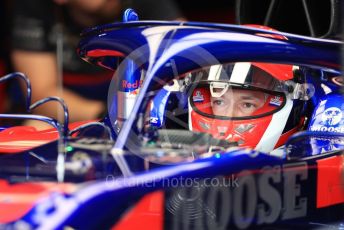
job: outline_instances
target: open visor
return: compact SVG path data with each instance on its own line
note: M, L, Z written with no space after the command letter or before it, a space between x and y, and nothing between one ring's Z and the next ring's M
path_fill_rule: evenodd
M205 116L223 119L244 119L264 116L279 111L284 105L286 101L286 96L282 93L254 88L245 88L237 86L233 86L225 82L215 82L211 81L209 82L200 82L192 91L190 102L191 107L192 106L193 110Z
M214 82L218 81L225 82L229 83L233 85L237 85L249 87L259 88L272 91L283 92L285 91L285 81L292 80L293 74L292 66L288 65L277 64L259 63L240 62L236 63L231 63L215 65L208 67L189 73L189 75L192 79L192 82L199 82L210 81ZM222 87L223 82L216 86Z
M275 94L271 92L277 92L284 93L289 99L307 100L314 95L315 90L313 85L305 82L299 82L297 83L293 81L294 75L294 71L299 67L295 67L288 65L267 63L245 62L240 62L236 63L230 63L210 66L190 73L188 75L192 83L208 82L210 84L211 96L216 97L227 92L229 86L235 87L236 86L243 89L258 89L270 92L270 94Z

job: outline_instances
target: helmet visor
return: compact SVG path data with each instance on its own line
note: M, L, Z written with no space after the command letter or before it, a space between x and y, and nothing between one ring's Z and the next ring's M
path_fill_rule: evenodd
M231 85L227 82L211 81L205 82L207 83L202 82L197 85L192 92L190 100L190 104L194 110L208 117L214 117L222 119L241 119L264 116L278 111L284 106L286 99L283 93L276 92L255 88L247 88Z
M263 64L259 63L239 62L237 63L231 63L216 65L214 65L189 73L189 78L190 76L192 82L201 82L212 81L215 87L219 88L224 86L222 82L216 85L216 81L229 83L232 85L238 85L246 87L251 87L278 92L285 92L285 80L290 80L291 76L290 77L291 72L286 74L287 71L272 71L275 69L269 68L274 74L279 76L274 76L270 73L265 70L262 69ZM282 67L269 64L276 69L287 68L284 66Z
M286 101L285 90L285 81L281 80L286 78L281 71L281 76L274 76L270 74L279 75L271 68L266 70L261 67L265 67L259 63L238 62L240 63L232 63L217 65L213 65L209 67L189 73L189 77L191 80L191 94L190 103L195 111L204 114L202 115L226 119L245 119L254 117L258 117L274 113L281 109L284 105Z

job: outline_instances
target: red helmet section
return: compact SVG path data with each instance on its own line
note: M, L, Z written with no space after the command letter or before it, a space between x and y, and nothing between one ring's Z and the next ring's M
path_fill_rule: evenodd
M294 102L287 98L285 94L281 92L264 91L264 87L262 92L266 92L266 99L263 105L248 116L240 117L231 116L225 117L214 115L211 103L212 103L211 95L209 85L203 83L194 89L189 100L190 106L190 112L189 117L190 121L190 129L194 131L203 132L212 134L215 138L224 139L238 142L239 146L254 148L264 146L270 147L263 147L264 150L268 149L270 151L279 146L284 144L287 138L301 127L300 122L291 128L286 128L287 121L290 116L294 116L293 107ZM293 66L287 65L264 63L250 63L254 66L257 67L280 81L293 80ZM246 90L260 90L254 88ZM235 114L235 107L232 113ZM269 144L269 140L273 140Z
M191 114L192 126L192 130L202 132L208 133L212 134L215 138L224 139L238 142L240 146L245 147L255 147L259 142L270 122L272 118L272 115L266 116L262 118L246 120L225 120L215 119L200 115L200 114L192 110Z

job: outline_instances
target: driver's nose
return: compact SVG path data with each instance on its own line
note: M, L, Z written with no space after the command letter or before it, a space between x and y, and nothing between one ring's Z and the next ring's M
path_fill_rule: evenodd
M236 113L234 105L235 104L234 100L230 99L232 100L227 100L227 109L226 116L231 117L237 116L236 115Z

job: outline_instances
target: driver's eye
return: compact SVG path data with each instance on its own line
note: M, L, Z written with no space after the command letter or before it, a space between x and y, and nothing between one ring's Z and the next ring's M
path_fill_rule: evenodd
M221 106L224 105L224 101L222 100L216 99L218 100L213 100L213 104L217 106Z
M244 102L242 106L245 108L256 108L256 105L255 104L246 102L245 104Z

